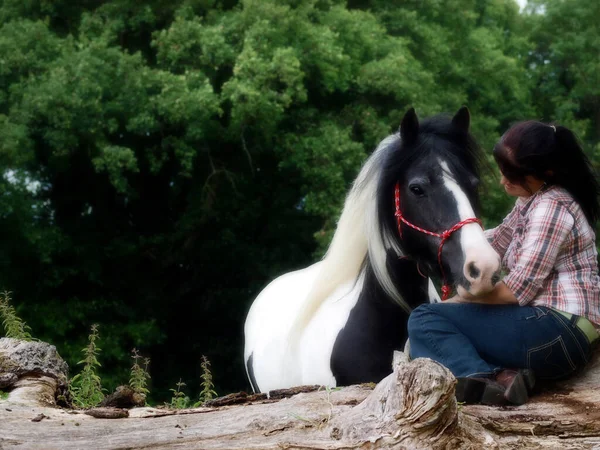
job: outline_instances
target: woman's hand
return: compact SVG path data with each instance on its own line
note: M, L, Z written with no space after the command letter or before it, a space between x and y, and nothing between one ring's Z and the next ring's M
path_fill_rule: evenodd
M470 301L464 298L457 294L456 295L448 299L443 301L442 303L470 303Z
M477 299L478 298L470 294L465 290L461 288L460 287L457 291L456 295L444 301L444 303L478 303Z
M445 303L468 303L491 304L501 305L512 304L518 304L518 301L510 290L503 282L498 282L491 292L478 296L474 296L470 294L463 289L459 288L458 290L458 294L443 302Z

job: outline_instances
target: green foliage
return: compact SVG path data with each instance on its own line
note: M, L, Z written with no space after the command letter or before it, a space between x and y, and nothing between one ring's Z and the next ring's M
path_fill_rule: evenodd
M131 368L130 375L129 384L135 392L144 396L145 397L149 394L148 381L151 378L148 370L150 362L150 358L145 358L142 364L140 364L141 357L137 349L133 349L132 354L133 364Z
M173 409L183 409L188 408L192 405L190 399L181 389L187 385L180 379L176 384L176 389L170 389L171 393L172 391L172 396L171 401L166 405Z
M75 406L82 408L89 408L97 405L104 399L104 395L102 391L101 380L96 370L101 366L97 358L101 349L97 347L96 341L99 337L98 330L98 325L94 324L88 337L88 344L82 351L85 357L78 364L83 364L83 368L81 372L73 377L70 381L69 386L71 397Z
M596 144L600 139L600 62L598 58L600 51L600 41L596 18L600 12L600 5L596 2L550 0L531 2L529 8L531 21L533 26L532 39L537 45L530 57L530 62L535 80L536 103L542 116L550 120L556 120L572 127L587 144ZM594 145L590 145L586 148L591 150Z
M9 394L8 392L3 392L5 391L0 390L0 400L6 400L8 398Z
M5 331L5 337L29 341L33 339L30 333L31 330L22 319L18 317L14 308L10 303L11 300L10 293L5 291L4 293L0 294L0 318Z
M202 372L201 377L202 380L201 385L201 389L202 389L200 393L199 404L202 404L213 399L217 394L214 388L213 378L212 373L210 367L210 363L208 359L204 355L202 356L201 367Z

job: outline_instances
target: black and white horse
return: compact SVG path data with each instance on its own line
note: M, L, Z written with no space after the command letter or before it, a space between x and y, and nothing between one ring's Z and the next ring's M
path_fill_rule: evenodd
M333 240L323 260L307 268L283 275L271 282L259 295L251 306L245 325L245 361L249 379L255 392L308 384L333 386L379 381L390 373L393 350L403 348L407 337L407 320L411 310L422 303L440 301L428 275L438 276L458 289L475 295L489 291L499 279L500 259L485 238L482 229L476 222L479 150L469 133L470 117L468 109L462 107L453 118L438 116L419 122L413 108L404 115L399 132L384 139L363 166L346 200Z

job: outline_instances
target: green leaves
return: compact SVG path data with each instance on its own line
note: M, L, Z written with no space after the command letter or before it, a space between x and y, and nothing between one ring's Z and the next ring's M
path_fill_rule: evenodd
M302 101L307 98L302 83L303 74L300 68L300 64L293 49L277 49L270 60L266 60L251 47L242 52L238 59L234 72L234 77L223 86L223 94L232 104L231 115L233 127L240 130L248 124L254 125L261 124L261 132L272 133L293 101Z
M98 325L94 324L91 328L88 344L82 351L85 358L77 363L84 366L82 371L71 379L69 383L69 390L73 403L80 408L87 408L97 406L104 398L100 377L97 372L100 365L97 357L101 349L97 347L96 341L99 337L98 330Z
M135 172L139 171L136 158L134 153L131 149L124 147L108 145L100 149L100 155L91 161L98 172L104 171L108 173L110 179L112 184L118 192L125 193L128 187L124 172L128 171Z
M348 187L348 180L359 168L365 157L365 153L362 145L352 140L351 131L348 127L338 126L332 121L325 120L322 124L316 126L305 135L295 134L289 134L281 150L284 162L280 163L282 168L299 170L303 178L307 180L306 191L303 207L307 212L318 215L324 218L336 217L341 211L341 205Z
M214 389L213 376L211 370L211 365L207 357L203 355L201 359L201 368L202 372L201 377L201 389L200 395L199 404L202 404L211 400L218 395Z
M133 364L130 370L130 376L129 385L134 391L136 393L146 398L147 394L149 394L148 381L150 378L149 369L150 359L145 357L143 362L140 361L142 358L137 349L133 349L132 354Z
M24 340L29 341L33 339L30 333L31 329L20 317L18 317L14 308L10 303L10 294L5 291L0 299L0 319L4 328L6 337L9 338Z
M600 6L597 2L545 0L532 2L531 21L533 25L532 39L536 46L530 57L532 73L536 78L536 104L545 118L560 121L576 130L582 139L592 144L586 150L591 148L600 138L600 131L598 119L600 115L600 62L598 58L600 51L600 37L596 18L600 12ZM536 13L534 8L544 8L544 14Z

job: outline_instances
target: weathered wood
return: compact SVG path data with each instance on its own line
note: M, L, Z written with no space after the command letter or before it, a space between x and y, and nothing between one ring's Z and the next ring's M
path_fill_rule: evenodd
M47 343L36 341L24 341L7 338L0 338L0 380L2 389L11 391L11 401L31 404L48 405L52 406L56 404L56 393L66 388L68 377L68 366L59 355L55 347Z
M105 419L118 419L125 418L129 417L129 412L127 409L112 407L97 407L85 411L85 414L96 418Z
M480 427L470 421L459 423L458 410L454 392L455 379L446 367L427 359L418 359L412 362L399 364L393 374L382 380L362 403L332 420L332 436L337 439L349 441L358 449L368 442L377 443L379 448L408 448L412 449L441 448L494 448L494 439Z
M183 410L148 408L121 409L97 408L83 412L48 407L49 402L17 395L19 383L48 383L44 377L24 373L13 385L8 400L0 401L0 449L57 449L64 450L84 448L105 449L143 448L260 449L474 449L486 448L533 449L591 449L600 447L600 362L597 358L583 376L542 389L528 404L518 407L461 406L456 403L454 396L455 379L446 368L430 360L420 359L410 362L397 357L394 373L373 388L367 385L334 389L303 387L267 395L236 394L212 402L214 406ZM127 414L128 419L105 419Z

